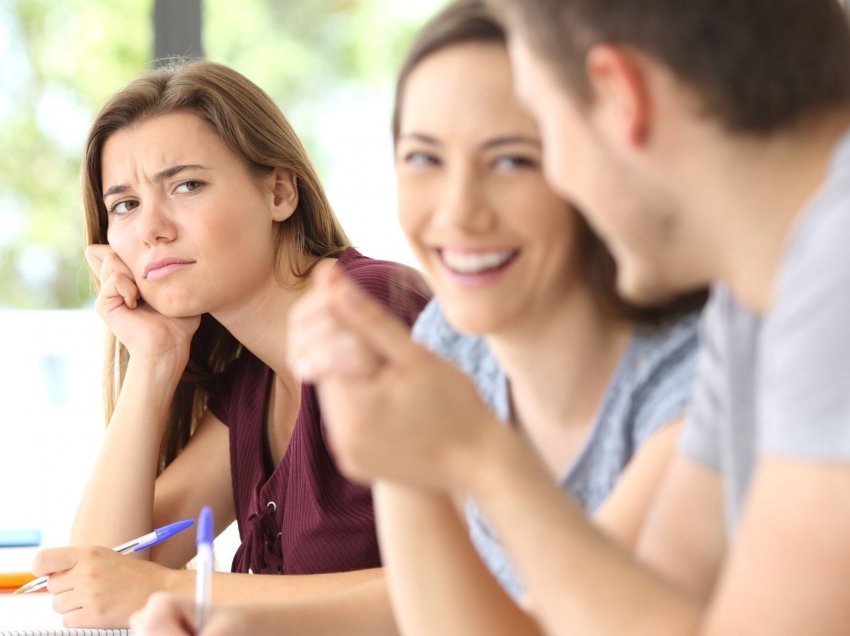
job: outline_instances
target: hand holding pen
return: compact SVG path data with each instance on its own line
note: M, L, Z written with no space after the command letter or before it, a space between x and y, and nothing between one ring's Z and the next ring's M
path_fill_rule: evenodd
M164 526L112 549L119 554L127 554L140 551L156 545L181 532L194 524L194 520L190 519L186 519ZM14 592L14 594L27 593L44 588L48 582L49 576L42 576L31 581Z

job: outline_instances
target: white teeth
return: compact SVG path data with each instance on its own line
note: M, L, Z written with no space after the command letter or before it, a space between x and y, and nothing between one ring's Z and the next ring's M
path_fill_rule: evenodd
M485 252L474 252L454 251L442 249L442 259L445 265L453 271L463 274L476 274L485 271L495 269L503 265L511 259L517 252L513 250Z

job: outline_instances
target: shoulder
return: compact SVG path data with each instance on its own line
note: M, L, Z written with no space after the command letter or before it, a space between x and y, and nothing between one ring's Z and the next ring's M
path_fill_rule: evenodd
M409 325L413 324L416 318L430 299L430 292L421 274L411 267L395 262L369 258L359 253L356 249L349 247L339 257L338 264L359 286L369 293Z
M835 151L828 177L801 212L793 227L792 234L785 252L779 279L777 297L781 304L800 307L832 299L833 294L845 292L850 279L850 250L845 246L850 235L850 133Z
M245 397L250 396L249 401L255 397L262 400L266 389L268 369L259 359L246 349L242 349L236 358L231 361L222 372L215 375L208 389L208 402L207 407L221 421L228 424L237 417L236 411L239 404L243 403Z
M837 364L846 359L850 346L846 337L846 326L850 318L850 252L846 245L850 237L850 168L844 168L842 179L840 171L824 185L798 219L787 248L777 282L773 306L765 315L764 354L775 362L772 371L789 364L788 369L815 371L816 369L798 366L804 361L810 364L831 359Z
M786 252L772 308L765 314L764 329L759 344L759 368L758 401L762 425L760 441L762 450L794 456L849 459L850 443L846 414L850 409L850 394L847 390L848 364L850 360L850 341L847 337L847 325L850 321L850 252L846 246L850 233L850 166L833 165L833 174L800 217Z

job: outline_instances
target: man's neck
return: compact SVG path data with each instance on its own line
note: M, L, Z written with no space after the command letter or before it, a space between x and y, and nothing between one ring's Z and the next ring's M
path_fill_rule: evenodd
M727 284L740 302L758 314L769 311L773 303L777 278L789 241L809 202L827 179L831 160L837 143L850 124L850 108L820 118L815 122L773 137L731 141L719 152L715 152L701 169L716 176L703 179L691 195L702 209L701 218L706 220L706 231L715 245L711 252L716 260L712 267L718 279Z

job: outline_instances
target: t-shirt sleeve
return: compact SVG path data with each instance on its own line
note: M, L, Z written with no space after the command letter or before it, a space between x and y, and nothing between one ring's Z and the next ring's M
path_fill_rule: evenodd
M818 215L817 225L807 227L804 235L799 237L788 256L778 287L776 308L765 323L762 382L758 389L761 434L757 444L761 453L816 459L850 461L850 252L845 244L850 232L850 209L845 195L843 207L840 200L832 202L833 209L829 215Z
M682 417L689 405L695 377L698 345L697 326L698 318L694 315L685 318L668 330L667 335L663 341L650 343L653 347L650 373L644 380L642 389L638 397L638 406L635 419L634 436L635 447L639 447L654 433L660 428Z
M237 367L241 361L237 358L228 365L226 369L215 378L209 390L207 404L207 410L209 411L224 424L228 425L231 420L231 408L234 398L234 384L237 372Z
M412 327L419 315L430 299L430 292L421 275L415 270L402 264L360 257L356 260L346 261L346 272L357 284L380 302L397 317L403 321L408 327Z
M720 422L724 392L722 389L724 381L724 345L726 341L724 314L727 313L729 300L728 292L716 287L712 291L709 301L703 313L699 330L699 349L696 366L696 377L683 431L679 439L679 449L682 454L699 463L715 471L720 471Z

